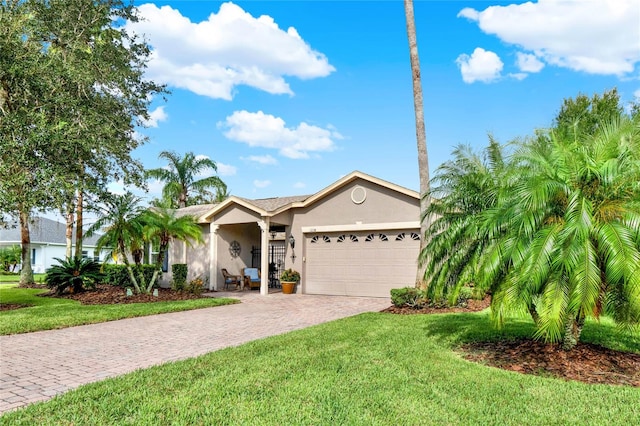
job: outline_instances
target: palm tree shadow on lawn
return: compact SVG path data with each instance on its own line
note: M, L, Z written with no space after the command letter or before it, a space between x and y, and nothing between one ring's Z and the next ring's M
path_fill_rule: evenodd
M443 344L452 346L462 357L470 361L520 373L578 381L591 384L607 384L640 387L640 336L623 333L610 324L586 323L582 340L572 351L565 351L557 344L550 344L532 339L535 329L533 321L522 319L513 319L500 330L494 328L490 321L488 312L448 315L433 315L419 330Z

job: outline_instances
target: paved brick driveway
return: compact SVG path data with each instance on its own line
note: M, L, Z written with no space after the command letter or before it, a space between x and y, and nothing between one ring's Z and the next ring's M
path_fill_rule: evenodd
M243 300L241 304L129 319L57 330L6 336L0 336L0 413L51 397L82 385L150 366L187 358L254 340L369 311L378 311L390 305L389 299L325 296L272 294L262 297L254 292L228 294Z

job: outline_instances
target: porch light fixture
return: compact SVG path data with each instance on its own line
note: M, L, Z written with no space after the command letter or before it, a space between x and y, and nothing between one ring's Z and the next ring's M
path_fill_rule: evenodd
M295 239L293 235L291 234L289 238L289 242L291 249L294 249L295 245Z
M271 231L270 233L272 241L273 239L274 241L277 235L277 232L275 231Z

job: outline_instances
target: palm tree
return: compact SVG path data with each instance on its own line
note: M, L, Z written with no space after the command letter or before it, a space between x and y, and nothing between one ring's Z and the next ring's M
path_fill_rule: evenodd
M123 262L127 269L132 284L137 293L142 292L129 261L130 248L143 240L143 232L144 224L143 217L144 209L139 206L140 198L128 192L123 195L113 195L104 201L104 205L99 208L99 219L87 230L87 235L92 235L101 229L105 232L97 241L97 251L105 247L110 247L114 255Z
M217 170L216 163L211 159L204 157L196 157L193 152L188 152L182 158L178 153L167 151L163 151L159 154L159 158L166 159L169 163L168 168L159 168L146 171L148 177L157 179L166 182L163 191L163 196L177 201L177 208L183 208L189 205L189 198L190 192L202 193L211 188L217 189L222 188L226 191L226 186L218 176L210 176L197 180L197 175L202 172L208 169Z
M442 164L436 171L428 196L434 199L423 215L433 217L425 235L425 246L421 251L419 259L425 266L424 282L429 282L427 289L427 297L432 300L447 297L451 305L456 303L461 288L465 285L473 284L479 271L479 261L482 255L493 242L489 235L481 233L482 227L481 213L496 206L500 195L510 181L508 174L510 170L503 158L503 148L490 135L489 144L482 156L472 151L470 147L465 145L458 146L453 152L453 159Z
M421 205L421 212L427 212L432 199L428 196L429 190L429 169L426 139L426 134L424 118L423 97L421 82L421 77L417 43L417 38L414 15L413 0L405 0L404 3L407 31L410 53L410 59L412 75L415 117L420 187ZM421 242L420 253L424 252L426 234L430 217L421 214ZM424 270L422 264L418 269L416 280L418 284L422 284L424 277Z
M156 269L146 289L147 292L151 291L161 269L169 244L173 240L179 240L189 244L193 241L202 242L202 230L192 216L177 216L174 210L158 208L152 210L148 210L143 216L144 226L144 235L146 240L150 242L157 242L159 245L159 252L156 261Z
M562 341L564 349L570 349L577 344L586 318L609 314L620 324L632 327L640 327L640 184L640 127L638 121L621 114L617 119L600 125L592 134L553 132L548 136L523 144L515 156L521 177L510 192L497 205L482 214L488 234L496 236L494 245L482 255L481 281L483 285L493 288L492 313L497 323L502 324L508 313L536 310L536 336L552 342Z

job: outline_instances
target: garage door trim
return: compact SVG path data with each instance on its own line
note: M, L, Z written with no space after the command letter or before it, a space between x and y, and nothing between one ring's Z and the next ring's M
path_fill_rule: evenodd
M354 231L387 230L418 229L420 229L420 221L410 221L408 222L371 223L362 223L338 225L312 226L302 227L301 228L303 234L312 233L326 233L333 232Z

